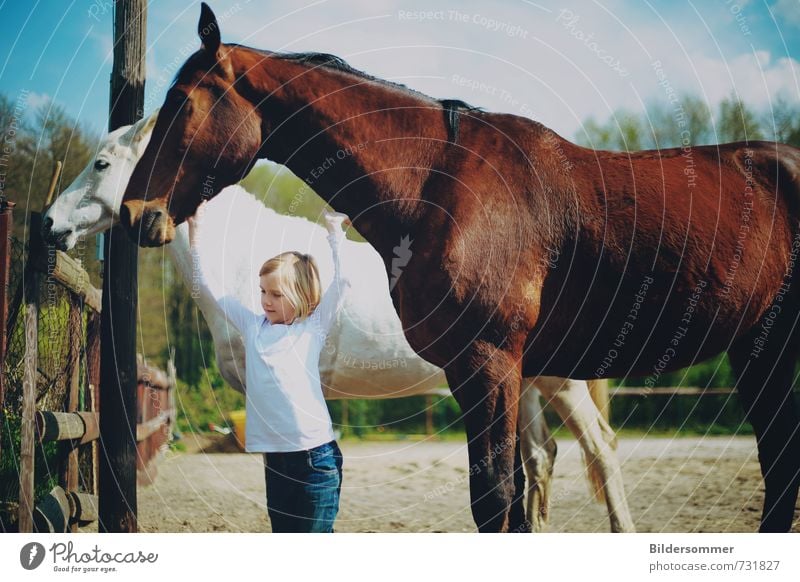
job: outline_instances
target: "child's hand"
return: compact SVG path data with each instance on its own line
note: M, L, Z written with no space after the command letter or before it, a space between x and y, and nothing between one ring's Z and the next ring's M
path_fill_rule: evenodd
M346 227L351 225L352 223L348 215L344 213L335 212L325 209L323 216L326 228L329 233L334 233L341 232L342 224Z
M207 201L203 200L198 207L194 215L188 218L187 221L189 229L189 237L190 247L195 248L199 237L199 233L201 229L205 216Z

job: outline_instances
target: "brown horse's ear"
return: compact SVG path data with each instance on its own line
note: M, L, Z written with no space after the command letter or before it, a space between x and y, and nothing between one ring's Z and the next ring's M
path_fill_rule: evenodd
M207 52L216 56L218 50L221 42L219 26L216 18L213 12L204 1L201 5L201 13L198 25L198 33L201 40L203 49Z

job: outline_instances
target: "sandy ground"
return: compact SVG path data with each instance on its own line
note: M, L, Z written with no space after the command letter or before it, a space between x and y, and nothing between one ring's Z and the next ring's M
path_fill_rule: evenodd
M638 532L752 532L757 530L763 493L753 437L706 437L673 439L655 438L620 438L619 450L628 499ZM463 442L345 442L341 444L345 459L342 498L336 529L343 532L474 532L469 506L466 450ZM186 438L187 445L198 452L167 453L160 463L154 484L139 488L138 499L140 532L270 532L266 508L262 456L256 455L207 452L228 448L215 443L198 443ZM608 532L608 521L604 507L590 500L579 448L574 440L560 440L555 474L550 525L551 532Z

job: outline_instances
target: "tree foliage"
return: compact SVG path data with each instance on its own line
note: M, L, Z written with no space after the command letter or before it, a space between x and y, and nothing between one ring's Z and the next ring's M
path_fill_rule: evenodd
M767 139L800 146L800 107L791 103L784 97L777 98L768 109L760 112L742 102L734 95L730 95L713 108L700 98L692 95L684 95L674 104L653 103L644 112L638 113L623 109L615 111L604 123L591 118L585 122L575 138L578 143L587 147L621 151L630 151Z

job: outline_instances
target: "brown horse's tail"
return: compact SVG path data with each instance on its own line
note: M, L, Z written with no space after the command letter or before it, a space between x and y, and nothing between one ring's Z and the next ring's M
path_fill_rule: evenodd
M604 379L587 380L589 392L592 400L600 413L596 418L604 441L610 446L614 452L617 448L617 440L616 435L609 423L609 397L608 380ZM592 462L584 455L584 460L591 492L595 500L600 503L605 503L604 480L603 476L596 461Z

